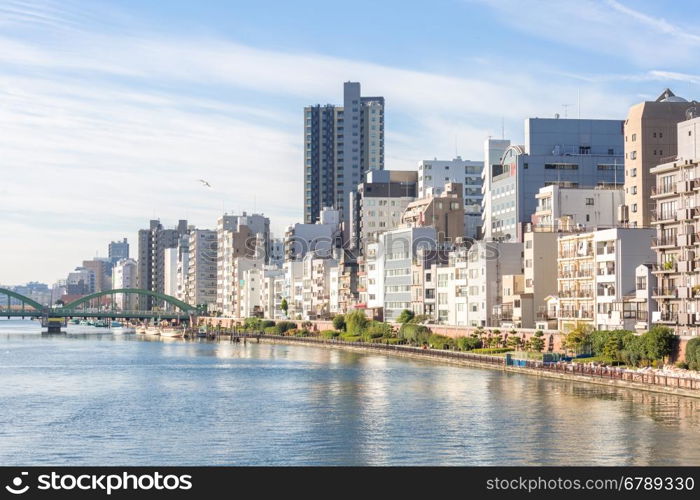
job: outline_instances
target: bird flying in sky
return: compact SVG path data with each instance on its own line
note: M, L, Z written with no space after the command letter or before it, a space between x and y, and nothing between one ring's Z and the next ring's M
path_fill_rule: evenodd
M210 188L213 187L210 184L210 183L203 179L198 179L198 181L202 183L203 186Z

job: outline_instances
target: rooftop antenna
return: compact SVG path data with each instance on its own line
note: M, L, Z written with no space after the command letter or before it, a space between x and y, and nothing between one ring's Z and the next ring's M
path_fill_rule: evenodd
M579 121L581 118L581 112L580 93L580 86L577 90L577 98L578 116Z
M572 105L570 104L562 104L562 106L564 109L564 118L566 119L568 116L568 107Z
M506 139L505 138L504 129L504 118L502 115L501 133L502 131L502 140Z

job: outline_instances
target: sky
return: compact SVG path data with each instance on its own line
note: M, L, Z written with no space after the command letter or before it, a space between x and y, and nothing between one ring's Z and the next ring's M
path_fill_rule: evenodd
M56 282L86 259L106 255L108 242L128 237L136 255L136 233L155 217L169 228L183 217L200 228L213 228L222 212L257 211L271 218L272 231L281 237L286 226L302 220L303 188L303 106L311 104L342 103L342 82L361 81L364 95L383 95L386 100L386 169L415 169L421 159L483 159L483 142L489 136L522 142L525 117L568 117L624 119L630 105L655 98L667 87L687 99L700 98L697 56L700 47L699 4L693 1L659 2L643 0L513 0L351 1L145 1L0 0L0 284L11 285L29 281ZM212 189L196 181L206 178Z

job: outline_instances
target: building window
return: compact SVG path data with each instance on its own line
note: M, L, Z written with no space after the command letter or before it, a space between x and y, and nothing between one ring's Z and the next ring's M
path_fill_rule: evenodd
M636 140L636 133L634 134L632 134L631 138L632 142L635 142Z
M594 198L586 198L585 201L585 205L588 206L593 206L594 204Z
M634 203L632 206L632 212L635 213L637 212L637 203Z

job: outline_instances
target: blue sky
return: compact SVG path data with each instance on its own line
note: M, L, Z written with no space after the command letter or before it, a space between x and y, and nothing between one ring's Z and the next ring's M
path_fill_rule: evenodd
M365 94L386 97L386 168L414 168L418 160L436 157L481 159L484 138L500 135L503 120L506 137L520 142L525 117L562 115L576 116L579 92L583 118L624 118L629 105L656 97L666 86L688 99L697 98L700 76L695 72L700 39L697 2L478 0L415 2L378 2L90 1L0 0L0 206L4 223L0 238L0 283L11 284L34 280L54 282L85 259L105 254L108 241L129 236L135 254L135 232L155 216L168 226L185 217L200 227L213 227L221 211L259 210L270 216L276 234L302 216L302 107L308 103L340 103L343 80L361 81ZM207 178L214 187L206 191L195 180Z

